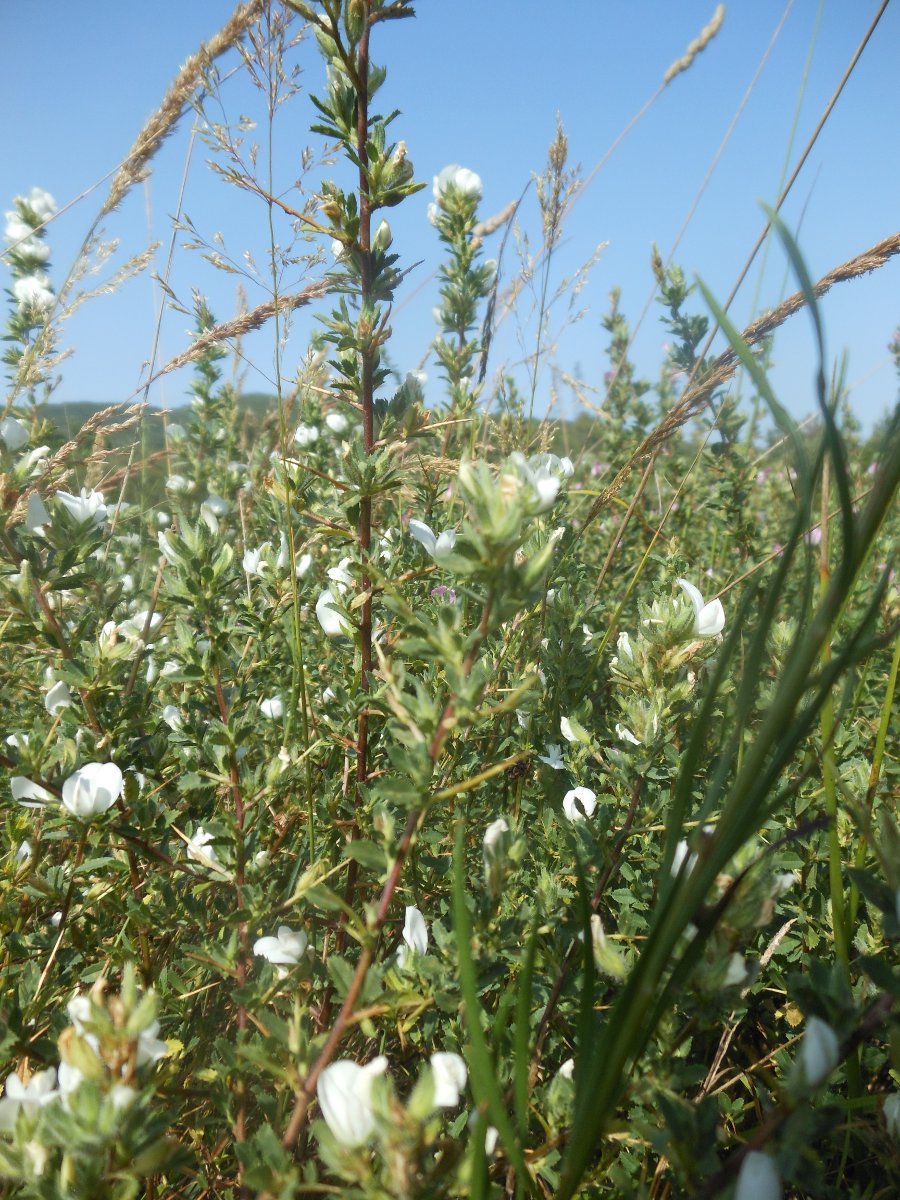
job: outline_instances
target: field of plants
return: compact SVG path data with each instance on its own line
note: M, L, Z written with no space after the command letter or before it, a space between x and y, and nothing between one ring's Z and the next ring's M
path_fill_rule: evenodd
M319 44L318 75L292 100L334 161L305 193L276 198L258 181L233 177L316 249L305 288L282 293L272 241L272 300L226 319L195 296L195 337L177 361L189 403L163 415L138 403L67 415L51 403L61 360L60 324L80 282L52 271L54 197L28 180L5 216L5 400L0 427L0 1197L69 1200L349 1197L357 1200L850 1197L883 1200L900 1195L900 843L897 732L900 407L864 438L825 346L817 297L897 254L896 234L817 281L776 211L769 212L773 248L791 269L792 295L743 331L723 303L656 253L653 262L666 353L654 378L642 378L617 293L602 320L607 373L573 420L542 419L541 332L523 372L492 358L494 320L529 287L544 295L576 180L561 127L536 182L544 239L516 276L488 256L517 218L482 213L482 179L454 163L428 183L441 289L429 370L444 398L427 404L421 372L394 364L393 307L410 265L390 229L396 209L423 188L399 118L378 110L395 20L414 16L406 0L250 0L181 73L111 183L98 222L138 183L221 54L236 47L281 104L280 52L300 26ZM766 369L785 320L811 322L821 355L809 399L817 418L798 426L774 393ZM229 364L247 333L271 330L278 391L247 400ZM284 321L309 306L318 326L300 368L278 359ZM683 71L716 34L715 18L676 66Z

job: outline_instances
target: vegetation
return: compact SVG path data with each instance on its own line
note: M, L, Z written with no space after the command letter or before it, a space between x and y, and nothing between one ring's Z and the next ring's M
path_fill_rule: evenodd
M241 43L246 67L264 81L270 119L295 89L279 66L294 21L313 32L323 58L311 127L342 159L288 203L236 167L233 133L215 127L224 171L294 229L310 265L306 290L283 295L274 231L270 303L221 324L197 296L189 407L161 418L138 405L85 413L48 406L72 280L53 288L47 234L55 203L37 187L7 216L9 398L0 423L0 687L3 838L0 842L0 1195L31 1198L382 1197L890 1197L900 1189L899 771L888 740L900 660L900 593L890 554L899 543L900 409L863 442L823 350L817 294L897 252L891 238L816 285L777 215L771 224L796 280L797 295L742 334L713 297L656 254L654 268L669 346L657 380L642 379L630 357L631 329L614 293L605 321L609 364L601 403L570 423L540 419L546 324L558 234L577 185L560 129L538 186L545 253L533 353L523 373L491 360L492 322L522 295L522 278L505 293L486 251L479 176L454 163L435 178L430 216L442 256L434 361L445 399L427 408L420 374L396 371L388 358L393 306L407 269L389 226L393 210L420 189L409 151L377 104L394 20L414 15L405 0L240 5L206 57ZM816 426L797 427L773 393L765 369L776 326L802 307L821 347ZM273 328L278 394L246 398L223 371L233 340L262 323ZM190 61L114 182L104 211L120 202L198 86ZM321 303L320 326L296 379L281 367L281 322L306 303ZM683 71L715 35L715 21L675 66ZM713 324L725 331L731 350L711 356Z

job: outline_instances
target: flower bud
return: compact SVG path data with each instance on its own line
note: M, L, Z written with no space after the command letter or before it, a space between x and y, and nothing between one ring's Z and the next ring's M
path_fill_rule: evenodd
M763 1152L751 1151L744 1158L738 1177L733 1200L780 1200L782 1193L781 1181L777 1167L771 1156Z
M830 1074L839 1061L839 1043L834 1030L824 1021L816 1017L811 1017L808 1021L801 1051L801 1060L806 1081L812 1088L823 1082Z
M389 225L387 221L382 219L375 233L372 243L372 249L380 252L384 252L388 250L392 243L392 233Z

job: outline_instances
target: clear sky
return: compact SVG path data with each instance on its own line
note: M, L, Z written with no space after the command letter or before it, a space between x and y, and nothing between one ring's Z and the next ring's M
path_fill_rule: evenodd
M623 311L635 323L651 294L650 249L655 240L666 257L783 17L784 23L675 257L725 299L763 223L759 202L775 200L785 160L795 162L878 7L878 0L731 0L719 35L688 72L674 81L584 190L572 212L553 276L555 283L607 243L578 301L587 314L558 340L558 366L602 387L606 336L599 323L611 287L621 286ZM468 166L483 176L485 217L517 198L544 162L559 112L569 138L571 160L589 174L713 13L714 0L619 0L419 0L416 20L379 26L372 56L390 67L382 105L401 109L394 135L405 139L419 179L428 181L448 161ZM232 9L227 0L155 0L151 5L104 0L4 2L0 7L0 35L5 51L0 83L5 145L0 164L0 207L38 183L65 205L116 167L183 60L223 24ZM890 4L783 210L815 277L899 229L900 202L900 3ZM159 291L148 273L114 295L95 298L70 320L65 339L77 352L63 366L57 399L125 400L137 389L152 348ZM900 319L900 259L868 277L841 286L823 305L832 357L847 349L853 406L867 427L897 400L896 379L886 346ZM182 208L207 240L220 233L233 260L250 252L263 278L245 281L251 306L265 300L266 206L224 185L206 165L210 151L197 140L187 170ZM401 370L418 366L431 340L438 243L425 215L431 187L389 214L403 262L423 260L400 292L391 357ZM164 273L170 215L176 211L190 141L191 113L154 160L152 179L105 222L105 236L121 239L118 262L156 238L164 243L154 267ZM311 39L296 49L301 93L280 111L273 131L276 191L286 191L298 175L311 114L307 91L320 89L324 70ZM798 417L811 410L813 361L808 318L800 314L776 341L776 382L783 400ZM193 286L209 296L219 320L234 315L236 277L216 271L178 238L170 285L188 305ZM105 193L103 186L59 216L49 229L55 282L65 273ZM740 324L793 290L780 249L772 247L763 279L753 270L732 311ZM246 138L267 144L262 98L239 69L224 80L211 119L251 117L259 124ZM651 309L634 346L640 368L655 378L665 334ZM249 343L248 390L271 390L273 352L270 333ZM159 362L186 347L188 320L179 312L164 313ZM511 320L498 336L496 365L533 348L533 325L524 331L524 352ZM306 344L311 322L305 315L295 323L283 362L290 377ZM182 373L153 386L151 401L182 404L188 381ZM521 207L521 225L536 248L540 230L532 188ZM537 411L546 407L551 377L539 379ZM223 77L240 64L233 52L219 63ZM285 287L303 286L300 267L286 273ZM517 267L509 246L501 268L508 279ZM327 176L327 168L312 168L308 186ZM291 238L286 219L276 233L283 245ZM564 316L561 306L550 318L556 328Z

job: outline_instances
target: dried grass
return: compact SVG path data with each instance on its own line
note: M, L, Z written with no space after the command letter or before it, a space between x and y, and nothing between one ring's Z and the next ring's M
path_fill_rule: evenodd
M247 333L261 327L275 315L276 311L280 314L286 314L326 295L334 285L329 279L314 282L299 292L280 296L234 318L216 325L195 339L190 347L168 361L146 381L144 389L161 377L193 361L212 345L240 338Z
M730 380L740 365L734 350L730 348L715 359L700 381L689 382L682 396L656 428L644 439L612 481L598 496L585 519L585 525L593 520L602 509L606 507L627 480L635 466L644 461L707 403L714 391ZM900 252L900 233L896 233L828 272L811 288L817 298L827 293L834 284L856 278L879 268ZM742 335L749 346L756 345L805 305L806 297L802 291L793 294L778 306L747 326Z
M228 21L217 33L188 58L167 90L161 104L144 125L128 154L118 168L111 184L109 192L98 216L98 220L115 209L133 185L146 178L146 166L184 113L197 89L204 83L205 73L211 63L238 42L247 30L264 12L267 0L249 0L237 7Z
M75 436L60 447L48 460L40 480L17 497L16 501L6 519L5 528L24 520L29 497L35 493L43 495L41 484L54 475L57 489L67 476L66 464L75 452L97 433L107 436L127 430L138 424L145 408L143 403L125 406L121 404L109 406L93 414L83 425ZM89 466L104 462L116 452L115 448L95 447L84 465ZM122 418L117 421L110 421L116 417Z

